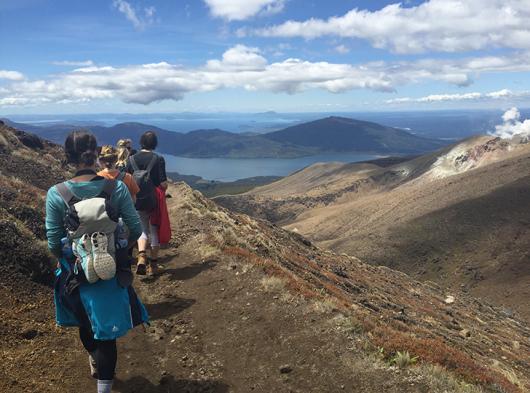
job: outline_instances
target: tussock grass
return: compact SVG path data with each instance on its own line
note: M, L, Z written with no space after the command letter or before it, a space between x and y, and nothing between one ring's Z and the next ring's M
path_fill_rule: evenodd
M414 356L411 356L408 351L402 351L404 352L397 351L397 352L394 357L391 358L390 363L400 368L406 368L413 365L417 363L418 357Z
M363 331L363 327L361 323L352 316L348 316L340 314L333 318L333 322L334 322L338 329L347 334L361 334Z
M311 306L313 310L319 313L326 314L330 314L335 311L337 310L337 306L335 302L329 298L323 298L325 299L316 300L312 302Z
M270 292L280 292L284 290L286 286L286 283L284 279L278 277L272 276L267 276L262 278L260 282L265 291Z
M441 366L428 364L421 364L416 367L416 371L418 375L427 382L431 389L431 393L443 393L447 392L462 393L483 393L483 390L479 387L459 380Z
M514 370L509 370L498 367L498 371L511 383L516 386L520 388L524 387Z
M206 235L201 233L197 235L192 239L189 242L187 246L191 249L196 251L200 256L203 260L212 258L220 253L220 249L208 239Z

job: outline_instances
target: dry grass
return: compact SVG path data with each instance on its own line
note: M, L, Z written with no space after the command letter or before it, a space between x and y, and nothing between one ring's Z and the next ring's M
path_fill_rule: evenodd
M498 371L511 383L516 386L522 389L524 387L522 383L515 372L516 371L510 370L509 370L498 367Z
M187 247L199 253L202 260L210 259L216 256L220 253L220 249L204 234L200 233L202 234L197 235L192 239L188 242Z
M313 310L319 313L326 314L331 314L332 312L337 311L337 305L335 301L330 298L325 298L321 300L316 300L312 302L311 306Z
M448 392L461 393L483 393L483 391L480 387L460 381L457 379L449 372L440 366L428 364L422 364L415 367L415 373L427 382L430 387L430 392L435 393L444 393Z
M352 334L361 334L364 330L362 324L358 320L351 316L347 316L343 314L338 314L340 315L335 316L332 321L339 330L349 335Z
M285 280L278 277L272 276L267 276L262 278L260 282L265 291L270 292L275 292L275 293L283 291L285 288L286 284Z

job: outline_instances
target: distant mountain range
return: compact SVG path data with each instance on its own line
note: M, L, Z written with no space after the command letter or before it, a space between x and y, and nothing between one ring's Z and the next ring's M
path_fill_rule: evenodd
M400 129L385 126L375 123L339 117L328 117L323 119L301 124L270 133L257 135L238 134L218 129L198 130L185 133L174 132L142 123L122 123L109 127L90 125L83 126L95 134L100 144L115 144L119 139L130 138L136 143L145 131L152 130L157 133L159 140L158 152L179 156L201 158L225 157L230 158L292 158L327 153L340 152L365 153L391 155L416 154L434 150L446 144L446 142L417 136ZM34 133L51 141L62 144L67 134L75 129L80 129L78 125L59 124L40 126L12 122L4 118L6 124L28 132Z

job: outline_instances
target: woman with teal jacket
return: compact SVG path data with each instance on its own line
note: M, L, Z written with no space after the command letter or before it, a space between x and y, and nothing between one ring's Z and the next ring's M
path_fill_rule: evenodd
M56 275L55 291L56 319L59 326L78 327L82 343L89 354L89 361L92 374L97 380L97 393L111 393L117 358L116 339L124 335L135 326L148 322L147 312L137 297L131 285L130 262L127 256L127 245L121 253L116 245L116 273L111 279L100 279L92 283L88 282L83 273L78 271L79 257L74 257L69 248L70 240L66 240L68 223L71 219L70 210L64 195L69 193L76 200L81 201L96 197L111 188L108 197L112 211L123 220L129 231L128 244L133 245L142 233L140 220L126 185L120 181L107 180L97 175L96 171L97 153L97 142L92 134L82 131L74 131L65 140L65 150L68 163L73 164L77 171L72 179L49 189L46 202L46 226L49 250L60 260Z

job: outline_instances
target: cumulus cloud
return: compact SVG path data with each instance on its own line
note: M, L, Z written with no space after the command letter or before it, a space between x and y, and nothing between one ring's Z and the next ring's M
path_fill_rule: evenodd
M153 23L156 11L155 7L152 6L144 8L142 11L138 11L128 2L124 0L113 0L113 6L126 17L126 19L130 21L137 30L143 30L148 26Z
M224 52L221 58L207 61L202 67L186 68L164 62L120 67L89 65L41 80L28 80L14 70L6 74L11 80L0 92L0 105L36 105L44 103L61 103L84 102L100 99L118 99L128 103L148 104L164 100L179 100L189 93L235 88L241 88L251 91L263 91L282 92L292 94L312 89L322 89L336 94L356 89L367 89L384 92L394 92L399 86L426 81L441 81L457 85L471 84L472 76L484 72L497 72L498 68L530 71L529 55L510 56L509 60L500 57L497 62L483 61L479 58L459 60L424 59L412 62L374 62L355 65L325 62L313 62L292 58L270 63L258 48L237 45ZM467 93L461 97L457 95L441 95L429 96L425 101L468 99L478 99L477 93ZM493 98L502 98L516 94L506 90L488 93Z
M24 75L21 73L17 71L1 70L0 71L0 79L4 79L13 81L17 81L24 80Z
M457 101L481 101L488 100L513 99L530 98L530 91L513 92L513 91L506 89L502 89L502 90L485 93L472 92L472 93L442 94L434 94L418 98L403 97L387 100L386 103L391 104L416 103L454 102Z
M80 67L91 66L95 63L91 60L87 60L85 61L56 61L52 62L53 65L62 66L69 66Z
M211 60L207 62L207 69L212 70L226 71L241 70L258 70L263 68L267 64L267 60L262 56L261 56L259 48L253 48L242 45L236 45L235 47L231 48L224 53L221 60Z
M417 6L407 7L400 3L392 4L375 11L353 9L344 15L321 19L313 18L303 21L288 21L282 24L259 29L240 30L240 34L254 34L266 37L301 37L309 39L325 36L335 36L368 40L374 47L388 49L398 53L418 53L430 51L440 51L451 52L477 50L490 47L530 48L530 2L519 0L429 0Z
M505 112L502 117L503 121L503 124L497 125L494 135L500 137L504 139L510 139L516 136L521 137L526 139L530 138L530 119L526 119L523 121L521 121L521 115L519 111L515 106Z
M286 0L204 0L210 11L213 16L232 21L233 20L244 20L259 14L274 14L282 11Z

